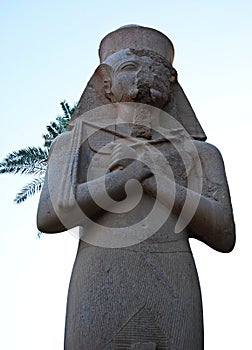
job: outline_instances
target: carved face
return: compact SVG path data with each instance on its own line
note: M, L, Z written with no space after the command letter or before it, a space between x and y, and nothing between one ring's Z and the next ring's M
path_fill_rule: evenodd
M106 80L107 88L107 95L115 102L139 102L152 105L161 108L165 105L168 100L170 88L171 73L169 67L162 62L163 58L148 55L148 52L140 51L135 51L128 49L124 49L112 55L105 61L105 65L109 65L110 75L110 82Z

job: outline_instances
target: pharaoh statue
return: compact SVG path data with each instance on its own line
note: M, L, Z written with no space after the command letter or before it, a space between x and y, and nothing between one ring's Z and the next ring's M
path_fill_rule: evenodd
M173 67L174 49L170 40L159 31L141 26L130 25L111 32L101 42L99 52L100 64L84 90L67 131L59 136L51 147L45 184L42 190L38 211L38 229L51 234L73 229L78 235L79 245L69 287L66 317L65 350L159 349L196 350L203 349L203 321L201 295L198 277L188 238L194 238L221 252L231 252L235 242L235 231L230 197L222 158L217 148L205 142L206 136L178 80L176 71Z

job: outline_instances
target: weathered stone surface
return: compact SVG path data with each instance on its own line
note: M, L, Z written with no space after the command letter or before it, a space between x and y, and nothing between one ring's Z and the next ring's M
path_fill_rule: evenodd
M80 100L67 132L56 140L51 150L46 182L42 191L38 212L38 228L45 232L58 232L79 226L80 241L69 289L66 320L65 350L154 349L177 349L198 350L203 349L203 324L200 286L188 239L192 236L219 251L228 252L233 249L235 238L233 215L223 162L219 151L213 146L205 142L206 137L178 81L176 72L172 65L174 53L173 45L165 35L153 29L129 25L107 35L101 43L100 52L101 63L90 80Z

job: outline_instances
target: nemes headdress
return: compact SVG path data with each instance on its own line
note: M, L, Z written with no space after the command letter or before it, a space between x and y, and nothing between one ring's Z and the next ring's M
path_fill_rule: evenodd
M126 25L108 34L102 39L99 50L100 63L102 64L109 60L112 55L124 49L147 50L154 52L166 60L172 65L174 57L174 46L168 37L157 30L151 28L135 25ZM171 93L173 97L172 101L169 101L163 109L170 114L180 122L192 138L203 141L206 141L206 136L180 84L175 80L171 85ZM88 83L81 97L74 114L72 120L76 119L83 113L112 102L104 95L104 83L98 66L94 74Z

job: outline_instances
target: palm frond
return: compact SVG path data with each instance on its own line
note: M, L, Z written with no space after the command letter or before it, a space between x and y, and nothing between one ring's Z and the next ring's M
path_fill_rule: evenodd
M49 139L53 139L59 135L59 127L55 122L51 122L50 125L46 126L47 131L47 135L51 138Z
M0 174L9 173L16 174L18 173L38 176L33 181L22 188L13 201L18 204L26 200L28 197L41 190L44 180L47 165L49 149L53 140L60 134L67 130L67 126L76 107L76 103L71 109L66 101L60 102L63 113L63 116L58 116L55 121L52 122L46 127L47 133L43 135L44 141L44 147L28 147L11 153L6 156L4 160L0 162Z
M64 101L60 103L64 116L60 116L60 115L56 117L56 121L52 122L48 125L46 126L47 132L47 133L42 135L44 139L44 147L48 148L49 149L53 140L59 135L65 131L71 118L71 116L74 112L76 105L73 106L75 107L70 108L67 102L65 101Z
M7 173L11 173L15 174L19 173L24 174L37 174L37 175L45 173L47 163L48 155L48 150L40 147L28 147L17 151L15 151L7 155L5 159L0 163L0 174Z
M27 199L27 197L34 195L36 192L40 191L43 185L44 181L44 177L41 176L41 177L36 178L31 182L24 186L17 194L14 200L14 201L16 204L20 204L21 203Z
M71 109L68 103L64 100L64 101L60 103L62 109L65 117L66 119L70 120L70 119L74 112L76 108L76 103Z

